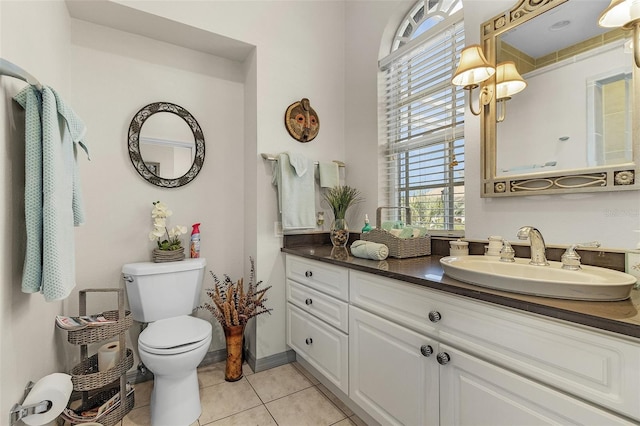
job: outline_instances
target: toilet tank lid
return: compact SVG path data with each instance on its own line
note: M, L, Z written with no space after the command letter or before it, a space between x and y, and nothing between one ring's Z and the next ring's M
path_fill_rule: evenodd
M123 273L137 276L142 275L147 275L194 270L206 268L206 260L203 258L196 258L194 259L185 259L181 261L156 263L154 262L144 262L132 263L123 265L122 270Z

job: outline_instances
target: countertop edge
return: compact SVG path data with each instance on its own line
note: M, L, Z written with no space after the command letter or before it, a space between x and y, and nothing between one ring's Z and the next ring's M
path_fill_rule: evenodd
M621 337L640 338L640 324L633 323L555 306L552 305L565 302L559 299L552 299L541 297L516 294L481 287L461 282L446 276L442 276L443 282L439 282L434 280L396 272L383 270L366 265L367 262L378 262L361 259L357 259L361 264L353 263L354 259L350 255L346 261L316 254L317 247L293 247L291 248L281 248L282 252L318 261L348 268L422 286L439 291L510 308L597 329L603 331L613 333ZM619 303L617 302L583 302L583 304L598 303ZM429 256L439 260L440 256Z

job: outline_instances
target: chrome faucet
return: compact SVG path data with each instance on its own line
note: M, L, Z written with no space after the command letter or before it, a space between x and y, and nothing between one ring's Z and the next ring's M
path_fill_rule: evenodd
M531 226L524 226L517 232L517 237L522 240L526 240L527 238L530 240L531 254L531 260L529 264L539 266L547 266L549 263L546 258L545 252L546 248L543 237L539 230Z

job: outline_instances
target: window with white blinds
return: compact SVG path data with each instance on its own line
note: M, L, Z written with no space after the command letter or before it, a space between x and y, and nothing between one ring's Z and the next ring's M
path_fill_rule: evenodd
M412 40L395 44L397 49L380 62L381 78L381 129L383 133L381 164L381 183L386 184L383 191L389 206L411 207L412 224L424 226L435 232L451 233L464 230L464 91L451 84L451 79L464 44L464 33L460 1L443 0L439 1L430 0L417 3L432 9L422 15L425 31L419 32L420 22L410 23L419 35ZM398 31L406 37L407 20ZM448 3L449 14L442 10L442 3Z

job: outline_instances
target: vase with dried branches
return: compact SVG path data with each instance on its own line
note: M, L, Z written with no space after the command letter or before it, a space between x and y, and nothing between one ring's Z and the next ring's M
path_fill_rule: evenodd
M225 381L236 381L242 378L242 353L244 330L248 321L252 318L265 313L269 313L273 310L263 305L268 299L264 296L271 286L259 289L262 281L255 282L255 264L253 258L249 258L251 266L249 284L245 291L243 277L235 282L226 274L223 275L224 279L220 280L217 275L211 272L215 284L215 288L207 289L206 293L211 299L213 303L206 302L198 308L208 310L218 321L221 325L225 334L227 353L225 376Z

